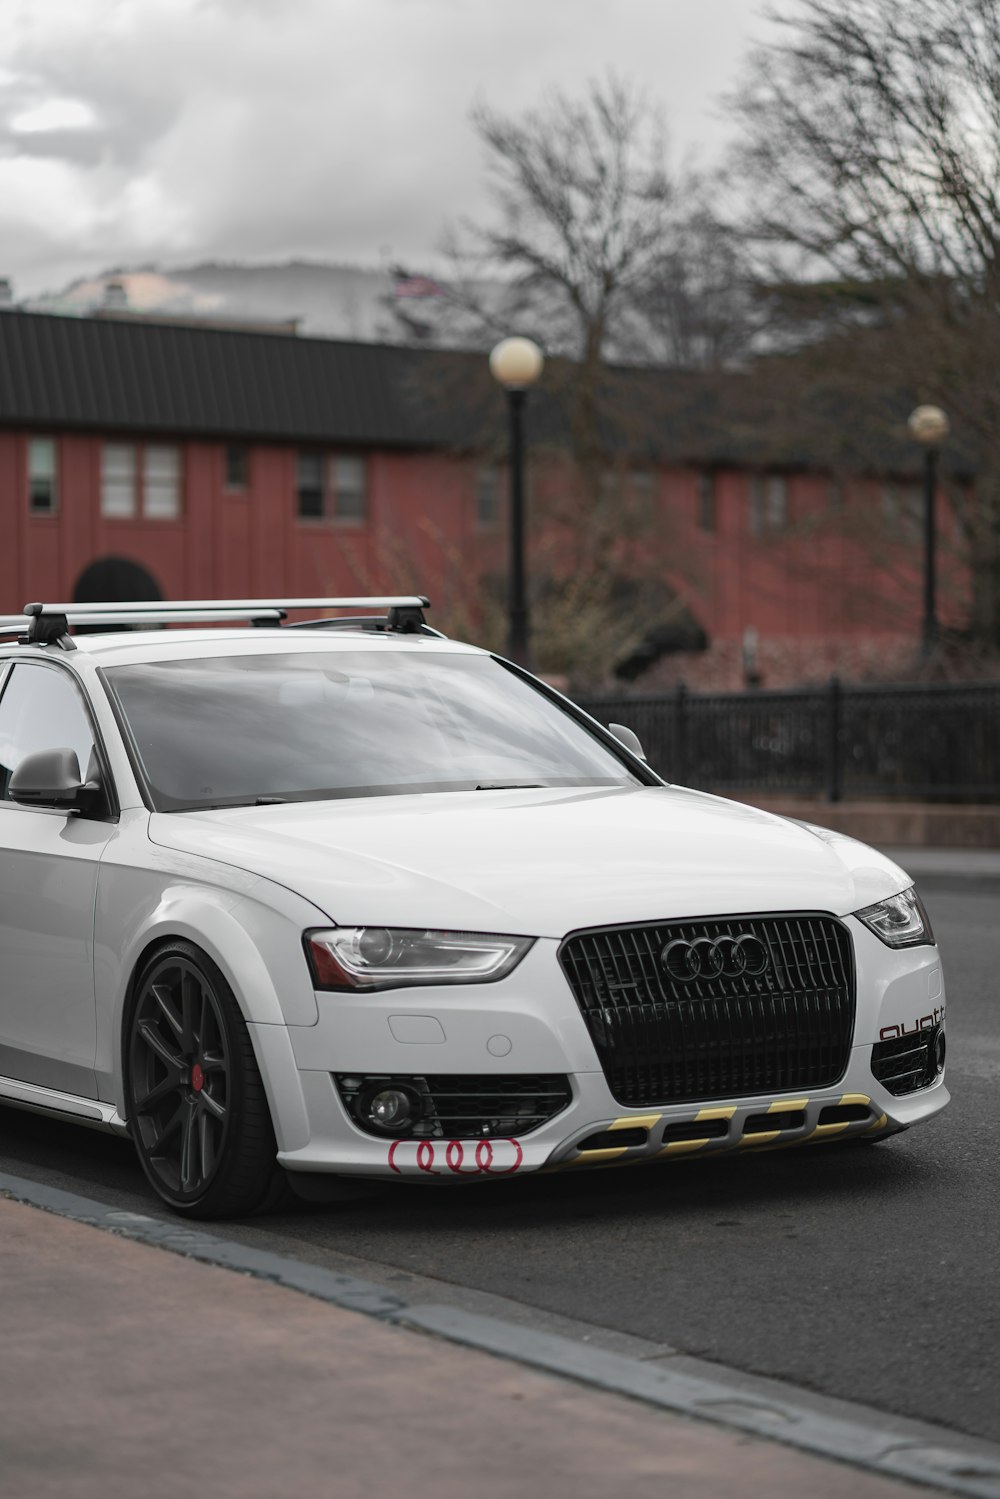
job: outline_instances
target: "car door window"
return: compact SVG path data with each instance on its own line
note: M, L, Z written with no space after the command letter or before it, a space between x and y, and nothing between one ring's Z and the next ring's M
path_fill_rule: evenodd
M65 674L57 668L18 662L7 679L0 697L0 803L9 803L9 784L12 773L25 756L41 750L68 748L76 752L82 776L86 777L96 762L93 730L79 692Z

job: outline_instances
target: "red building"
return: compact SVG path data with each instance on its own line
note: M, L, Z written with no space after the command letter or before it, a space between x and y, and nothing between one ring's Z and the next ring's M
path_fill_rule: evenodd
M426 592L443 616L461 606L473 620L482 576L504 570L504 479L494 455L502 451L503 397L489 382L482 357L150 322L82 319L3 311L0 320L0 612L13 612L33 598L290 596L321 593ZM710 650L682 666L693 685L737 686L754 658L769 684L830 674L886 674L911 654L919 627L919 522L913 485L833 484L830 475L803 467L748 467L697 448L679 416L657 455L618 474L624 490L642 488L650 522L647 535L622 539L622 565L650 560L708 637ZM536 514L548 516L545 566L558 575L560 554L572 557L565 474L552 436L533 458ZM961 576L945 590L943 613L961 617ZM655 677L679 669L660 662Z

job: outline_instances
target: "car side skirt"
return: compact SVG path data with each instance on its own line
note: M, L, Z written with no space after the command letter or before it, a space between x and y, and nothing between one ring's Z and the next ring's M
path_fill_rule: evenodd
M128 1135L128 1126L120 1116L114 1105L6 1077L0 1077L0 1103L43 1115L55 1115L85 1126L122 1135Z

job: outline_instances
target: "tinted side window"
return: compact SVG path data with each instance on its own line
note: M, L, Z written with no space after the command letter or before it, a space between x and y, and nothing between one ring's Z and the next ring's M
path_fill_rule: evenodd
M8 801L8 788L11 775L24 756L45 749L70 748L77 754L82 775L86 776L95 746L90 721L75 686L58 669L18 662L7 680L0 698L0 801Z

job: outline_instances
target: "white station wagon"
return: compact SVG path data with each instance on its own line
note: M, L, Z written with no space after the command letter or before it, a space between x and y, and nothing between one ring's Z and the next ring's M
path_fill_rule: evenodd
M933 1115L946 1104L943 970L927 917L904 870L859 842L660 780L627 729L604 727L515 664L430 631L419 599L259 600L161 605L36 605L0 623L0 1100L130 1135L151 1185L176 1212L201 1218L246 1214L267 1203L287 1179L303 1197L335 1196L350 1177L456 1182L844 1139L877 1140ZM344 607L385 611L297 628L282 623L286 609Z

